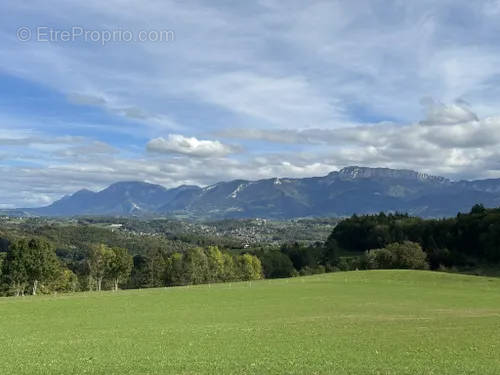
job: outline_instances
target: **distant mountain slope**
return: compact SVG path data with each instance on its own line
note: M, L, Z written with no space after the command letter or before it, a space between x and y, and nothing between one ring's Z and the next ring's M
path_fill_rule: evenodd
M432 176L408 170L398 170L383 168L348 167L323 177L305 178L275 178L256 181L240 180L219 183L203 188L196 186L182 186L172 189L167 189L161 186L142 182L118 182L99 192L84 190L63 198L46 207L22 210L31 214L53 216L98 215L171 215L206 218L243 218L247 217L286 218L313 216L339 216L368 213L401 211L425 217L453 216L460 211L468 211L475 203L482 203L488 207L500 206L500 179L455 182L442 177Z

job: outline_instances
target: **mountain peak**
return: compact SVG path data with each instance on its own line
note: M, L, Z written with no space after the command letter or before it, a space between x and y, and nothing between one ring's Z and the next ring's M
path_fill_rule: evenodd
M152 184L147 182L141 181L120 181L110 185L108 188L114 188L112 187L118 188L129 187L133 187L152 186L159 186L161 185Z
M74 193L72 196L80 195L84 195L95 194L94 192L88 189L84 188L85 189L82 189Z
M378 168L364 167L354 166L350 166L342 169L336 173L339 177L350 179L355 179L376 178L383 179L387 178L392 179L402 179L422 181L447 182L449 180L443 177L434 176L410 170L402 169Z
M75 198L77 199L82 198L95 194L95 193L88 189L82 189L72 194L68 194L62 197L60 200L63 201L71 200L71 199Z

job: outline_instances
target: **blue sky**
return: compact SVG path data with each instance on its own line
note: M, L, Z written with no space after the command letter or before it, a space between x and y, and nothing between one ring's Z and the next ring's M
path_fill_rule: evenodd
M73 2L36 0L0 3L0 167L3 179L0 189L0 208L44 205L82 188L97 190L119 180L143 180L171 187L183 184L207 185L219 180L318 176L349 165L377 166L412 169L455 179L500 178L500 39L500 2L496 0L462 1L393 1L329 0L293 1L263 0L251 2L209 1L97 1ZM151 36L162 34L168 38L155 42ZM70 41L60 37L62 32L73 34ZM48 30L60 36L46 40ZM132 41L123 40L124 31L133 37ZM104 41L104 36L113 31L113 39Z

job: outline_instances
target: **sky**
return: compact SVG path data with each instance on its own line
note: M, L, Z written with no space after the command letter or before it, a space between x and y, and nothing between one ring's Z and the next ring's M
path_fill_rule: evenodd
M500 178L500 1L496 0L332 0L180 1L109 0L63 1L18 0L0 2L0 208L43 206L85 187L97 191L116 181L140 180L172 187L187 184L205 185L233 179L321 176L350 165L410 169L454 179Z

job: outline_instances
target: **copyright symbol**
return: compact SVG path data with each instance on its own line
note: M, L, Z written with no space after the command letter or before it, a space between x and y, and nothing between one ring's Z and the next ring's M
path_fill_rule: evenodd
M26 27L21 27L17 29L17 36L18 40L23 42L31 40L32 33L30 28Z

